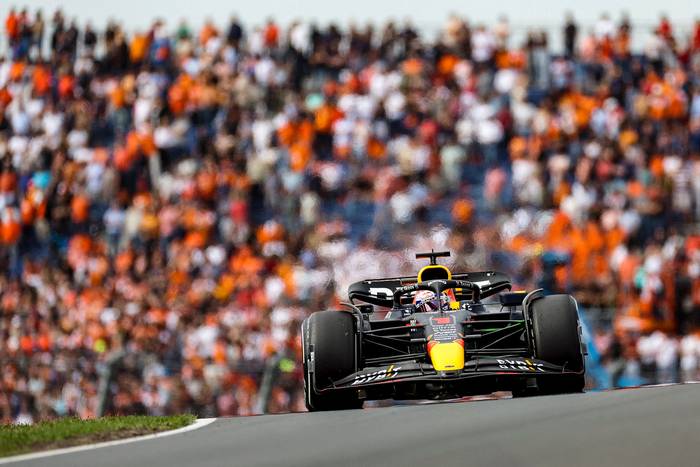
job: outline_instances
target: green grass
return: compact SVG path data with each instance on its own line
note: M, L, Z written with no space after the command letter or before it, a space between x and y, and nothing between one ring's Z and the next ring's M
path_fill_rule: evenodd
M75 418L65 418L42 422L32 425L0 425L0 457L28 452L117 439L179 428L193 423L196 417L192 415L179 415L162 417L150 416L123 416L105 417L88 420L82 420Z

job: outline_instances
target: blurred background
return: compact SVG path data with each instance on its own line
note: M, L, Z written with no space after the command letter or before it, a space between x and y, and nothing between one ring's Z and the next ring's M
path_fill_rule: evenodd
M556 2L451 5L441 0L394 9L386 2L258 2L232 7L212 0L197 3L120 1L108 6L89 1L41 1L0 7L3 22L0 43L0 422L22 423L68 415L91 417L109 413L236 415L303 410L299 328L302 318L345 299L348 284L364 278L416 273L415 251L450 249L449 265L456 270L500 270L511 275L516 289L544 288L548 293L571 293L578 299L589 349L589 389L698 380L700 345L700 27L687 1L667 1L661 13L653 2L627 2L628 10L606 12L606 1Z

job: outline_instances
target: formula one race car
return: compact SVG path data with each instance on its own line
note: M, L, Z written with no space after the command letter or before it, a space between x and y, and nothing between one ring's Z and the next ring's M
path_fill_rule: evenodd
M350 303L343 303L343 310L315 312L302 323L302 341L306 407L311 411L360 408L365 400L390 399L443 399L511 390L514 396L583 392L585 379L584 355L576 301L569 295L544 295L541 289L530 292L510 292L511 283L504 274L496 272L477 272L454 274L445 266L437 264L437 257L449 256L449 252L417 253L416 258L430 258L430 264L422 268L415 277L364 280L351 285L348 292ZM387 312L381 319L370 319L381 311Z

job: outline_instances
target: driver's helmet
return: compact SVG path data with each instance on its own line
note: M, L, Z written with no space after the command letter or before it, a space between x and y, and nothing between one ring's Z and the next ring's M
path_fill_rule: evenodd
M413 297L413 302L418 312L435 312L441 310L448 310L450 307L450 297L445 292L441 293L440 300L437 300L434 292L425 290L418 290Z

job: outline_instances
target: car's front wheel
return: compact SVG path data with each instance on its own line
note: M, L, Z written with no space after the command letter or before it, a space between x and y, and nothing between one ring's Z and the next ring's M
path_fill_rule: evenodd
M580 373L557 376L551 376L538 378L537 385L537 391L525 390L521 393L514 391L514 395L547 394L556 394L582 392L585 384L584 365L579 326L578 311L576 301L569 295L562 294L548 296L534 300L531 304L531 319L535 350L535 357L541 360L564 367L566 371Z
M316 392L324 388L328 388L333 382L353 373L356 367L356 339L354 318L351 313L339 311L321 311L313 314L304 322L302 332L304 344L304 386L306 407L310 411L338 410L362 408L362 401L357 398L356 392L338 391Z

